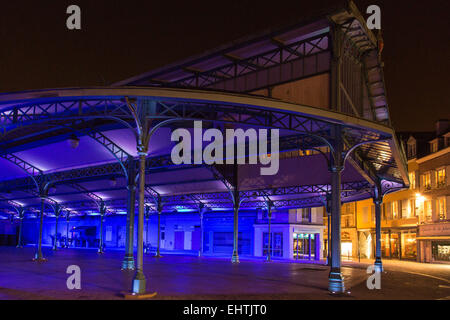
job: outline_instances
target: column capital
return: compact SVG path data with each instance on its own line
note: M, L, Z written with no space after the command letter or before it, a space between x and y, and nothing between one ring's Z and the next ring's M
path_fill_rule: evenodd
M377 205L381 205L383 203L383 199L382 198L378 198L374 197L373 199L373 203Z
M128 184L126 188L127 188L127 190L131 191L135 191L137 187L136 183L131 183L133 184Z
M138 144L137 147L137 151L139 152L137 152L140 157L143 156L147 156L148 154L148 146L146 146L143 144Z
M329 171L333 173L338 172L342 172L344 168L344 166L332 165L331 166L330 164Z

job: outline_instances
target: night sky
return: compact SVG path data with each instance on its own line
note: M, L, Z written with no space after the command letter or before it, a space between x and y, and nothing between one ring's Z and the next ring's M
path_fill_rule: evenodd
M299 0L291 1L275 0L271 3L263 1L191 1L80 0L62 1L41 0L37 1L0 1L0 92L17 91L32 89L81 86L107 85L204 51L234 40L281 25L292 23L321 9L334 5L340 1L310 0ZM370 3L381 6L383 35L385 42L383 57L385 64L385 77L392 121L396 130L421 131L433 129L435 120L450 117L450 3L446 0L414 1L384 0L355 0L362 14ZM72 4L80 5L82 12L82 31L69 31L66 27L66 8Z

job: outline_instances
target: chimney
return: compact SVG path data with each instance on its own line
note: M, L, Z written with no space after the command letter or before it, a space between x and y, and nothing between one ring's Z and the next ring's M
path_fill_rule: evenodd
M450 125L450 121L446 119L441 119L436 121L436 135L439 136L445 134L449 129Z

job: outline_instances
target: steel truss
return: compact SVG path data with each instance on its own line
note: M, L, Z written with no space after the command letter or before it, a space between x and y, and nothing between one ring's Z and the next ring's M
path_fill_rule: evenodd
M164 205L164 211L174 210L175 207L179 208L192 209L198 208L198 204L201 203L210 208L233 208L233 202L229 192L201 193L194 193L182 195L165 196L161 196L150 187L146 186L146 190L149 195L146 199L147 205L153 210L157 210L157 206L160 200ZM247 203L258 203L266 197L283 196L302 196L310 194L317 194L319 198L331 191L331 185L310 185L274 188L270 188L255 190L239 191L239 199L242 199L242 204ZM371 193L372 187L367 181L357 181L355 182L346 182L342 184L342 195L343 199L350 198L356 193L367 192ZM85 208L86 211L98 210L98 201L102 201L100 197L95 196L95 201L79 201L62 203L63 207L77 208L77 211L82 212L81 208ZM117 209L114 211L109 210L108 214L110 215L120 209L126 209L126 199L104 200L106 206ZM309 202L308 198L294 199L296 204L300 207L308 206ZM282 202L285 200L273 200L276 206L282 208L284 203L295 203L293 202ZM399 185L389 184L385 184L388 188L399 188ZM55 201L48 198L51 204L56 205ZM34 209L31 205L27 210ZM302 203L303 199L306 202Z
M278 47L258 55L247 58L242 58L238 56L224 53L222 56L228 59L230 63L211 70L205 71L187 66L182 70L192 75L170 82L164 82L164 86L171 87L196 88L221 88L226 81L241 79L245 84L245 79L252 75L259 75L267 70L281 67L282 64L287 65L286 70L292 70L291 65L304 62L307 58L311 58L316 59L315 67L313 71L309 74L305 72L305 68L302 69L303 74L295 76L291 75L290 79L299 78L326 71L327 68L319 68L319 63L316 63L320 56L329 53L329 35L326 33L304 40L294 42L290 44L285 44L281 41L275 38L272 40ZM244 88L234 88L234 91L242 91L246 92L258 89L261 87L248 85ZM281 78L266 84L264 87L282 82ZM155 85L161 85L162 83L156 79L148 80Z
M114 121L134 130L136 123L130 104L135 106L135 110L139 110L146 118L158 121L169 120L184 121L201 120L213 122L233 123L238 125L280 129L295 133L297 135L283 138L282 145L285 150L327 148L332 150L333 140L330 133L336 125L327 121L291 112L260 108L220 102L186 101L182 99L156 99L148 97L116 97L100 99L79 99L61 98L57 100L49 98L47 102L20 104L0 111L0 123L3 135L18 127L30 126L39 123L64 121L82 119L94 119L101 118ZM97 132L94 128L84 133L103 145L114 155L118 162L104 165L47 174L11 154L4 154L0 156L14 163L26 171L30 178L17 179L0 183L0 190L29 189L34 184L42 186L43 181L48 185L60 183L74 183L127 174L122 162L130 156L112 141L102 134ZM371 142L388 138L361 128L343 125L342 129L347 139L347 150L351 150L355 145L365 142ZM175 167L168 156L146 158L146 173L156 169L164 169ZM370 176L376 176L376 173L361 156L359 166L368 171Z

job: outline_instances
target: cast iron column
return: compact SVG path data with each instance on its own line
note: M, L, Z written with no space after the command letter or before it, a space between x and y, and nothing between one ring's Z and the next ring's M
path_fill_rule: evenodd
M53 250L56 251L57 249L57 244L58 226L58 221L61 210L58 206L55 210L55 235L54 239Z
M328 219L327 220L327 265L330 266L331 266L331 235L330 237L331 231L331 206L330 201L331 203L331 197L330 193L327 193L326 198L326 211Z
M271 210L271 206L270 203L267 207L268 213L268 252L266 257L266 261L270 262L271 260L271 247L272 243L271 234L271 216L272 218Z
M100 208L100 238L98 252L99 253L101 254L104 253L103 236L103 227L104 217L106 209L103 203L101 203Z
M239 193L237 187L235 187L234 192L234 218L233 239L233 246L232 263L239 263L238 248L238 216L240 200L239 197Z
M19 231L18 242L16 247L18 248L22 248L22 231L24 215L24 208L20 207L22 208L19 208L19 213L18 211L19 217Z
M136 177L135 170L135 164L134 159L130 158L128 161L128 183L127 188L128 192L127 207L127 216L126 239L125 254L124 259L122 263L122 270L135 270L134 253L134 234L135 212L136 185L135 182Z
M373 199L375 207L375 218L376 240L376 256L374 264L376 273L377 272L382 272L383 270L381 256L381 206L383 198L381 193L381 189L380 185L374 187L375 195Z
M343 169L343 161L342 152L343 148L341 128L337 125L334 134L334 152L332 157L331 174L331 212L332 216L331 225L331 268L329 276L329 291L332 293L343 293L345 290L344 283L344 279L341 272L341 173Z
M160 197L158 195L157 206L158 211L157 226L157 251L155 257L161 258L160 251L161 233L160 227L162 210L162 202Z
M38 241L37 250L35 254L34 261L45 261L45 260L42 254L42 245L43 225L44 210L45 204L45 197L41 197L41 210L40 214L39 231L39 236Z
M203 254L203 244L204 238L203 223L204 205L202 204L201 203L199 212L200 216L200 228L201 236L199 252L198 256L201 257Z
M150 251L149 241L148 237L149 233L149 229L150 211L150 207L146 205L145 210L144 220L146 227L146 233L144 249L144 253L149 253Z
M70 216L69 211L66 216L66 242L65 240L66 244L66 248L70 247L69 246L69 230L70 226L69 224Z
M137 264L135 276L133 280L132 291L133 294L144 294L146 290L146 280L145 276L143 272L143 236L144 214L145 192L145 172L146 158L147 152L143 151L145 149L141 146L139 146L139 160L140 164L139 179L139 195L138 218L138 237L137 260Z

